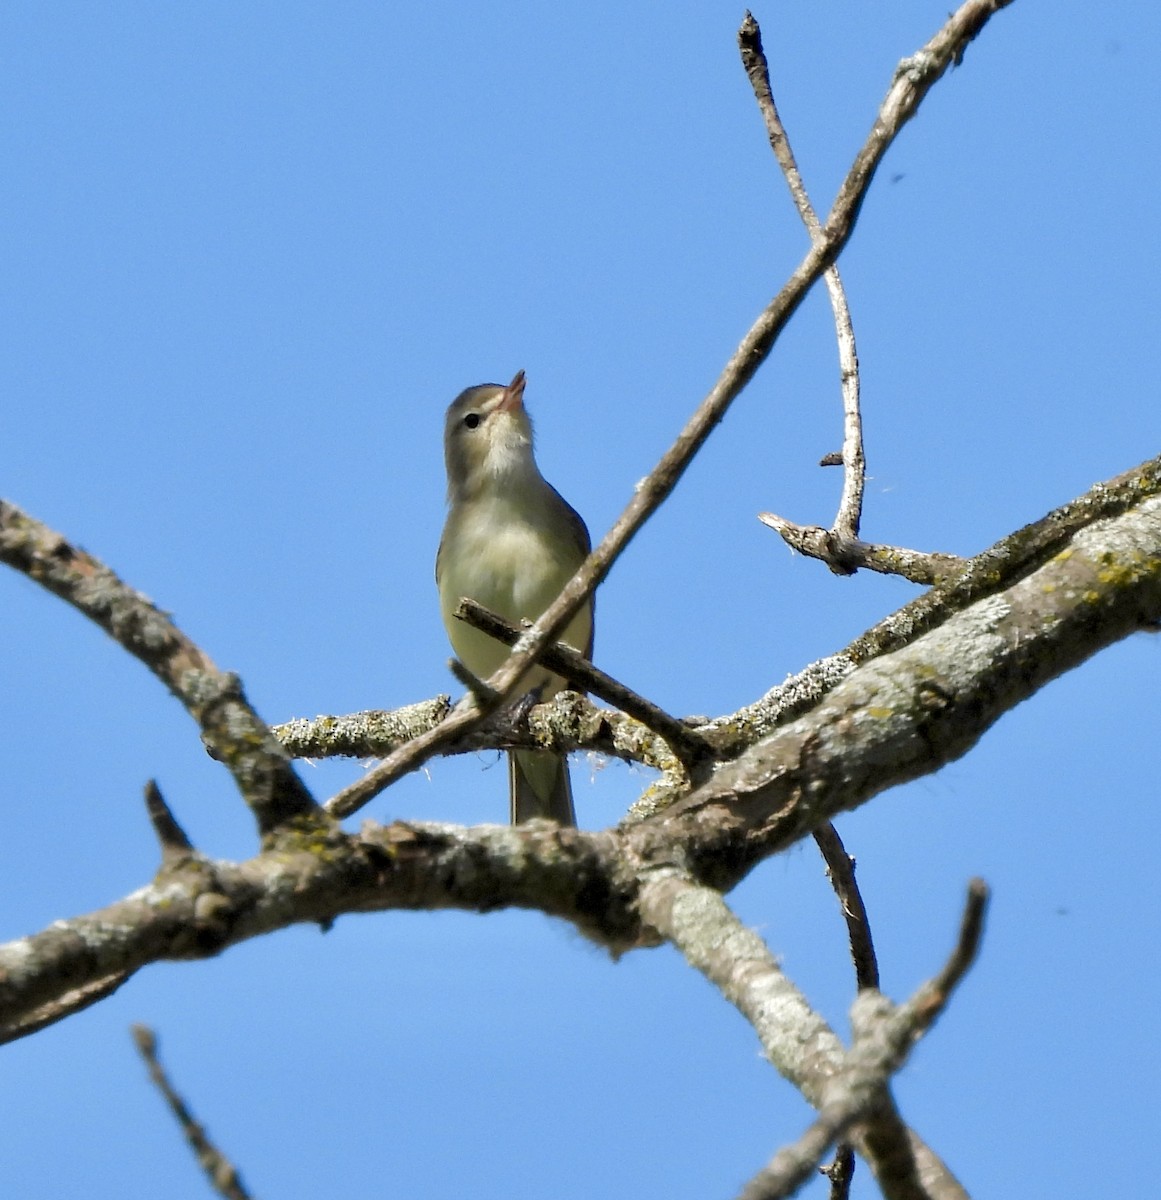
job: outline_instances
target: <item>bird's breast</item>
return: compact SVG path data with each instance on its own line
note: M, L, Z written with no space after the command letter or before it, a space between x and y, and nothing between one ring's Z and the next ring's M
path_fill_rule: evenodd
M501 645L451 616L461 597L467 596L514 622L537 619L555 599L584 557L571 541L568 529L556 530L528 517L525 512L502 496L490 502L476 501L449 515L441 551L439 588L441 605L454 648L468 667L481 675L490 674L508 653ZM583 652L587 649L591 621L587 609L571 622L564 639Z
M568 548L546 530L519 517L498 504L489 511L467 513L457 522L450 522L451 544L444 546L440 592L459 589L455 597L468 595L512 620L535 619L550 604L580 562L569 562Z

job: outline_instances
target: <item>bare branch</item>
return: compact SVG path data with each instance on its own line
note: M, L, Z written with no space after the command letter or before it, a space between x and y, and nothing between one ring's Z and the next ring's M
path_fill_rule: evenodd
M469 692L450 712L440 725L429 729L395 749L377 766L360 779L335 795L327 803L327 810L340 817L352 814L368 803L397 780L417 769L432 756L445 750L449 745L478 728L480 723L508 697L508 692L493 687L494 704L485 707L480 704L478 697Z
M959 935L955 949L941 972L921 988L903 1008L906 1020L912 1023L914 1031L912 1036L917 1037L931 1026L946 1006L951 995L973 963L978 953L989 896L989 891L984 881L977 878L970 882Z
M833 824L828 822L814 831L814 839L827 865L828 874L839 900L844 919L847 926L852 958L856 971L857 986L860 990L879 987L879 971L866 909L855 879L854 860L847 852Z
M240 792L254 814L261 832L266 833L293 819L318 811L281 747L246 700L238 676L220 671L211 660L144 596L127 586L104 564L8 502L0 501L0 558L79 610L147 666L167 687L198 723L209 752L229 769Z
M866 909L855 878L855 859L848 854L834 825L828 822L814 831L814 839L827 865L827 872L838 898L848 932L848 940L856 973L857 988L861 990L879 988L879 971ZM832 1200L844 1200L849 1191L854 1169L854 1155L850 1144L841 1143L836 1146L834 1159L830 1167L823 1170L830 1180Z
M227 1200L250 1200L250 1194L243 1185L237 1170L209 1139L201 1125L197 1122L181 1097L173 1087L157 1056L157 1040L153 1030L139 1023L130 1028L135 1044L148 1069L151 1080L161 1093L182 1130L212 1188Z
M878 1077L886 1078L903 1066L910 1049L933 1024L978 954L988 896L986 885L978 878L970 883L957 944L944 968L902 1005L894 1007L872 990L859 994L851 1013L854 1042L848 1058L850 1073L847 1079L836 1078L830 1085L828 1103L847 1103L843 1096L852 1079L855 1086L848 1103L857 1104L859 1094ZM941 1200L967 1200L959 1184L900 1121L891 1108L871 1109L871 1115L856 1135L857 1145L871 1165L885 1196L913 1196Z
M35 935L0 945L0 1036L21 1036L19 1030L47 1004L116 973L130 973L151 962L211 957L234 944L306 921L328 927L340 914L370 911L459 909L484 913L505 907L533 908L571 921L586 935L618 952L644 943L639 918L631 907L633 885L620 860L616 833L587 833L536 820L520 827L396 823L386 827L367 821L357 834L346 834L337 824L269 840L262 853L241 863L194 858L181 861L129 895L93 913L57 921Z
M852 1182L855 1168L855 1159L854 1152L850 1145L844 1143L837 1148L833 1162L821 1172L827 1176L831 1184L828 1200L847 1200Z
M835 323L844 418L844 439L840 460L844 468L844 482L838 511L830 534L840 545L858 538L865 480L865 465L860 408L860 380L856 341L848 303L838 268L832 264L824 275ZM759 26L751 13L747 12L737 35L742 59L766 127L771 146L786 179L794 204L812 239L821 237L821 226L808 194L774 99Z
M961 563L952 556L917 552L862 542L858 538L865 480L865 466L859 398L858 358L850 312L837 267L829 266L825 277L834 315L839 352L844 418L844 438L841 459L844 469L844 484L838 512L831 530L798 525L769 512L760 517L796 550L825 562L834 573L851 574L862 566L927 584L939 582ZM811 203L774 99L758 23L748 11L738 33L741 56L766 126L769 141L787 181L794 203L815 245L821 244L846 196L856 187L860 164L872 151L875 129L837 198L826 228L822 227ZM1012 0L977 0L962 5L937 35L918 54L901 63L875 127L876 131L890 110L906 120L922 97L906 90L895 92L902 79L924 78L933 68L941 72L949 62L959 63L967 46L993 14ZM835 460L829 455L822 463L828 465Z
M836 1107L835 1111L820 1115L796 1141L780 1149L772 1161L745 1186L740 1194L740 1200L781 1200L792 1195L816 1173L821 1169L819 1164L830 1148L852 1122L845 1112L839 1112Z
M586 750L649 766L673 777L681 792L688 791L688 775L666 742L644 725L622 713L598 707L576 692L565 692L521 715L509 709L496 713L462 738L439 748L441 754L450 755L511 748L550 749L562 753ZM271 728L293 758L379 758L391 753L403 743L439 724L451 707L448 696L439 697L391 711L374 710L350 714L300 718ZM331 801L326 807L333 815L342 816Z
M298 718L269 728L292 758L365 757L382 757L436 726L445 719L452 709L450 696L442 694L433 698L393 710L377 710L341 715L324 715L313 718Z
M930 1171L911 1134L897 1126L890 1145L884 1144L882 1114L892 1108L887 1086L891 1077L902 1067L912 1046L931 1026L975 958L979 945L988 892L981 880L972 881L957 944L947 964L935 978L922 986L911 1000L897 1008L871 988L861 993L852 1009L853 1044L840 1066L823 1083L821 1100L808 1096L819 1108L819 1117L800 1139L778 1153L742 1192L743 1200L776 1200L789 1195L810 1176L831 1144L848 1133L869 1160L886 1197L962 1197L962 1190L954 1180ZM870 1117L871 1125L859 1131L856 1124Z
M815 1122L793 1143L782 1148L742 1191L742 1200L773 1200L793 1194L816 1171L828 1148L846 1137L869 1164L887 1200L969 1200L967 1193L939 1158L900 1119L890 1095L889 1079L903 1064L905 1056L896 1059L870 1052L857 1041L826 1088L826 1096ZM832 1176L832 1194L844 1194L842 1184L854 1167L850 1162L845 1173L840 1165L849 1158L849 1147L844 1145L835 1159L840 1166L838 1181ZM888 1003L876 993L863 993L882 1009Z

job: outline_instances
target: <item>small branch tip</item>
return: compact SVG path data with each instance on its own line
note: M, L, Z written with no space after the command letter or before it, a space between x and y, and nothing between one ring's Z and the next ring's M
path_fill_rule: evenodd
M150 779L145 786L144 794L147 811L155 833L161 846L163 861L195 851L193 845L168 806L155 780Z
M131 1033L138 1051L146 1065L151 1080L161 1094L183 1133L211 1188L226 1200L251 1200L250 1194L244 1186L237 1170L210 1139L183 1099L173 1086L157 1055L157 1037L152 1029L142 1024L131 1025Z
M453 658L448 660L448 669L455 678L482 706L490 707L495 703L497 696L496 692L483 681L467 669L460 660Z

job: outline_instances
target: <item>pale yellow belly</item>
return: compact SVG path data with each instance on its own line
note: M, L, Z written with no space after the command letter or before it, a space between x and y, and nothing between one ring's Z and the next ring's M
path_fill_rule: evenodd
M526 526L508 526L500 532L474 537L472 528L461 529L453 544L445 544L441 560L440 599L444 622L457 657L471 672L484 680L498 669L509 653L507 647L452 616L461 597L467 596L512 621L535 620L549 606L579 565L582 557L571 547L554 546L539 530ZM582 653L587 652L592 632L591 608L586 606L566 628L562 640ZM538 667L529 677L528 688L542 687L541 698L546 699L567 685L558 677Z

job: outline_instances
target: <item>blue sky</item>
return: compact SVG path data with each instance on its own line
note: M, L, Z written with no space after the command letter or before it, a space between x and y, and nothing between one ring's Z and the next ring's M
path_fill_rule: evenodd
M403 704L452 688L431 571L443 515L441 413L461 387L526 371L543 472L602 535L805 247L734 48L742 8L720 3L542 5L206 3L8 4L0 15L0 492L89 549L169 612L222 666L237 670L268 720ZM730 1196L810 1114L763 1062L751 1030L671 951L634 954L615 964L563 925L520 913L367 916L265 938L209 962L146 969L108 1003L5 1051L0 1062L0 1187L20 1197L205 1197L204 1185L130 1047L129 1023L153 1024L180 1087L258 1195L583 1196ZM864 531L871 539L968 554L1157 450L1161 419L1155 376L1160 14L1148 5L1015 2L936 89L890 153L842 262L859 338L870 469ZM839 822L858 864L889 994L902 999L944 959L970 875L984 875L995 891L982 961L897 1083L903 1111L974 1192L1074 1196L1129 1193L1157 1125L1156 958L1156 638L1134 636L1003 719L969 756ZM820 288L658 516L638 536L599 594L598 664L677 713L729 712L914 595L911 585L868 575L843 580L784 549L756 512L829 524L841 481L813 464L840 441L834 339ZM0 939L106 904L147 880L157 863L139 792L153 776L204 853L239 859L255 850L249 816L176 702L101 633L22 577L0 573L0 689L7 833L0 847ZM933 33L948 6L905 0L886 7L834 2L758 7L781 108L813 197L824 208L867 131L895 64ZM810 846L758 869L731 898L823 1014L843 1030L853 987L837 908ZM464 821L503 819L504 766L484 756L434 764L375 802L365 815ZM573 770L582 825L614 822L649 775L579 757ZM349 763L302 767L320 798L361 772Z

